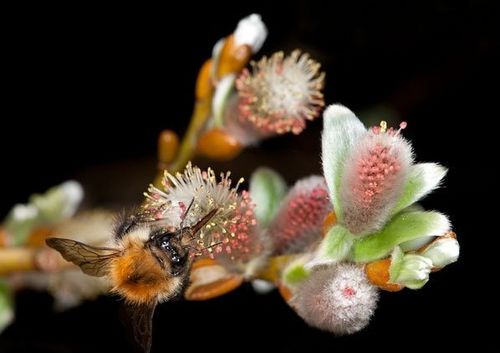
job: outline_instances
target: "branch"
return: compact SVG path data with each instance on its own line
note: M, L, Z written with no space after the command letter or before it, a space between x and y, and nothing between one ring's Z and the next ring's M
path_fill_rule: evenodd
M60 256L58 252L48 248L9 247L11 248L0 248L0 276L8 275L19 272L29 272L33 271L52 272L58 272L74 266L73 264L66 261Z

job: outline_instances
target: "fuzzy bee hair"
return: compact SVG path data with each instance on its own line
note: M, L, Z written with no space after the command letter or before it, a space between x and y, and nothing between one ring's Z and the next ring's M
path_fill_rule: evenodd
M111 243L113 247L94 247L71 239L55 238L47 238L47 245L60 252L64 259L77 265L87 274L99 277L106 276L112 284L112 291L125 299L128 315L131 315L132 335L140 352L149 352L151 345L151 334L152 318L155 306L160 302L174 298L184 290L188 281L191 261L190 250L190 242L196 234L216 213L218 209L214 209L192 226L175 229L142 220L138 214L123 214L118 218Z

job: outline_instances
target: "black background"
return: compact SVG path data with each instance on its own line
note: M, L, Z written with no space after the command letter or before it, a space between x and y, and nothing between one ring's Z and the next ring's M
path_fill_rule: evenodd
M113 8L28 7L5 13L11 19L4 36L2 126L0 131L1 175L0 215L4 215L12 205L69 178L76 178L88 188L87 205L123 205L140 201L140 192L154 174L156 139L160 129L171 128L183 134L192 108L194 83L199 66L209 56L215 41L231 32L239 19L254 11L262 14L270 35L259 55L302 48L322 63L327 74L326 102L341 102L357 113L388 105L410 124L404 134L413 141L418 161L437 161L450 168L445 186L423 202L425 207L449 214L462 246L459 262L434 275L422 290L383 294L371 324L359 334L339 338L306 326L275 292L260 296L247 285L228 295L209 302L181 302L161 304L155 316L153 352L219 350L333 351L369 347L387 350L450 348L466 344L493 349L493 328L485 320L495 320L499 302L490 286L497 281L498 266L493 263L498 234L494 220L497 153L493 126L498 118L498 110L491 109L499 91L494 73L499 39L494 37L499 13L492 1L441 1L406 4L373 2L369 5L348 2L290 1L283 3L255 1L225 5L212 2L175 4L162 8L117 5ZM24 290L17 296L16 322L0 336L0 352L68 352L127 351L127 343L117 316L117 298L103 298L63 313L53 313L49 294ZM302 176L320 172L320 118L298 137L286 136L264 142L259 149L246 150L238 160L228 163L212 163L218 170L231 168L237 176L246 176L259 165L266 164L282 172L290 183ZM199 160L204 167L210 162Z

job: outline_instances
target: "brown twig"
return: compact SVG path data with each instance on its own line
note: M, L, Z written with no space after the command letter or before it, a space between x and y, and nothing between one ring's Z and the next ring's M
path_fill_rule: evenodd
M46 272L56 272L64 270L74 266L74 265L66 261L60 256L58 252L48 248L11 247L7 248L0 248L0 276L10 275L14 273L23 272L39 271Z

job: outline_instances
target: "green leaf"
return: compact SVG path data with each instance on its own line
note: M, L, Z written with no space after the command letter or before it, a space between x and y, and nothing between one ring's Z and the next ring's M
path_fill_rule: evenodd
M83 190L80 184L75 181L68 181L51 188L43 194L33 194L28 204L18 204L13 207L4 221L4 226L13 239L14 245L22 245L31 231L35 228L42 225L53 223L72 216L75 212L83 197Z
M213 118L214 126L219 127L223 127L224 118L224 114L229 101L229 99L234 91L234 84L236 80L236 76L233 74L228 74L221 79L218 84L212 100L212 104Z
M285 196L287 191L286 181L276 172L269 168L262 167L256 170L251 176L250 183L249 192L252 200L255 204L255 215L260 224L264 226L268 225L275 216L276 215L282 200Z
M306 264L306 268L312 268L323 265L336 263L346 258L350 250L354 240L354 236L347 229L340 225L336 225L330 229L320 244L313 257L313 259Z
M395 247L404 242L426 236L432 236L441 235L448 231L450 227L447 217L440 213L436 212L423 212L417 211L413 212L401 213L393 217L392 219L381 231L357 240L354 244L350 256L354 262L368 262L383 258L390 254Z
M408 179L406 186L392 213L395 214L416 202L423 197L431 192L438 187L441 181L447 173L447 169L438 164L432 163L421 163L411 166L410 169Z
M392 283L396 283L395 281L399 274L401 269L402 261L404 257L404 253L403 252L399 246L396 246L393 251L391 257L391 262L389 270L389 276L390 274L389 282Z
M322 151L323 171L329 189L330 195L335 211L338 220L341 224L343 216L343 211L340 199L340 183L344 168L344 164L352 148L360 138L366 131L360 120L347 108L341 105L331 105L325 111L323 115Z
M298 284L304 280L310 275L310 270L304 266L308 260L308 256L303 256L293 261L285 268L283 272L282 279L285 285L289 287L292 287Z
M429 279L429 275L432 268L432 261L429 259L423 256L415 254L405 254L399 262L397 271L392 271L395 273L391 273L391 282L403 285L408 288L413 289L420 289L426 284Z
M11 210L4 221L3 225L7 231L12 237L13 245L22 245L25 241L32 230L37 226L43 223L43 218L40 214L39 209L30 204L25 205L21 204L16 204Z
M216 73L217 69L219 65L220 58L225 42L225 38L222 38L217 41L212 50L212 67L211 78L213 79L217 76Z
M399 244L400 248L404 252L414 251L419 249L433 241L435 237L429 236L423 236L425 237L416 238L406 242ZM400 211L400 213L414 212L419 211L425 211L423 207L419 203L415 203Z
M452 263L457 261L460 252L460 248L459 244L457 240L453 238L441 238L433 242L429 247L428 246L425 250L421 255L431 260L434 266L440 268L444 267Z
M11 294L10 289L7 284L4 280L0 279L0 333L11 323L14 317L13 303Z

